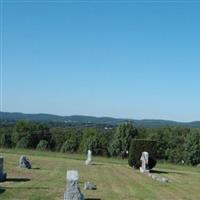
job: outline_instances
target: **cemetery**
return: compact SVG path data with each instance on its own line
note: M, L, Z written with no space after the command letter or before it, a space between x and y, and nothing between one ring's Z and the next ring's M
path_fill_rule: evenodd
M140 159L141 165L138 169L128 166L128 160L100 157L92 155L92 151L88 151L87 155L55 153L51 152L43 152L27 150L0 149L1 155L0 163L1 175L5 179L0 182L0 200L11 199L20 200L24 199L37 200L84 200L109 200L114 199L118 200L125 199L136 199L140 200L145 199L154 200L161 199L165 200L170 199L178 200L183 199L200 199L199 187L200 173L200 168L187 166L159 163L151 170L148 165L150 155L147 151L142 153ZM31 168L20 166L19 160L25 157L31 164ZM89 160L89 164L85 162ZM7 172L7 179L5 174Z
M1 0L0 5L0 200L200 200L200 114L199 109L200 95L198 91L200 84L200 0L150 0L125 0L110 1L94 0Z

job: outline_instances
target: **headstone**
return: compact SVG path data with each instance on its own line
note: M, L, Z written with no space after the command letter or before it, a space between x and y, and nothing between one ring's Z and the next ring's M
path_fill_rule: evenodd
M86 190L96 190L97 189L96 185L88 181L86 183L85 181L84 188Z
M7 177L7 175L4 171L3 165L4 163L4 159L1 155L0 157L0 182L5 181Z
M90 150L88 150L87 159L85 162L86 165L90 165L92 162L92 151Z
M66 190L64 194L64 200L84 200L84 197L80 190L78 180L79 180L79 176L78 171L73 170L69 170L68 172L67 170L67 177L66 175L67 181L67 185Z
M153 174L149 173L149 176L153 179L157 181L163 183L167 183L171 181L169 179L158 174Z
M140 172L145 173L149 173L148 162L149 164L149 153L147 152L142 152L142 156L141 156L140 160L142 164L140 168Z
M22 155L19 160L19 166L20 168L24 168L31 169L31 164L28 158L24 155Z

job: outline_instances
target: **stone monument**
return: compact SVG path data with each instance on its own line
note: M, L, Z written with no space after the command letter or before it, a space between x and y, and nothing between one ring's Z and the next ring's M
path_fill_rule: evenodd
M84 189L87 190L96 190L97 189L96 185L91 182L88 181L84 183Z
M66 177L67 181L67 185L66 190L64 194L64 200L84 200L84 197L80 190L78 183L79 177L78 171L73 170L69 170L68 172L67 170L67 175Z
M149 173L148 162L149 164L149 153L147 152L142 152L142 156L141 156L140 160L142 164L140 168L140 172L145 173Z
M28 158L24 155L22 155L19 160L19 166L20 168L24 168L31 169L31 164Z
M7 175L4 171L3 165L4 163L4 159L1 155L0 157L0 182L5 181L7 177Z
M86 165L90 165L92 162L92 151L90 150L88 150L87 156L87 160L85 162Z

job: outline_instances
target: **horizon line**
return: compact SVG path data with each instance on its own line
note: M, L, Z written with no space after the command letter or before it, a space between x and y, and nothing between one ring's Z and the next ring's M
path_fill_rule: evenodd
M87 117L104 118L112 118L116 119L131 120L135 121L136 120L144 121L145 120L152 120L157 121L155 120L165 121L169 121L179 123L189 123L200 122L200 120L183 121L179 120L168 119L158 118L136 118L122 117L118 117L105 115L101 116L85 114L75 114L65 115L57 114L38 112L33 113L27 112L23 112L17 111L13 112L9 111L0 111L0 113L4 113L17 114L36 115L51 115L61 117L65 117L78 116Z

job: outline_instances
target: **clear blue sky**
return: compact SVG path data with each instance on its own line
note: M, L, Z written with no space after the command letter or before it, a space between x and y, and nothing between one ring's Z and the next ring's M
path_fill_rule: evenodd
M125 117L137 119L152 118L168 119L182 121L200 120L200 1L168 3L157 2L151 3L129 1L125 3L110 1L109 3L97 1L93 2L88 1L80 2L60 1L59 3L43 1L36 3L6 0L3 5L3 110L12 112L39 113L49 113L63 115L79 114L101 116Z

